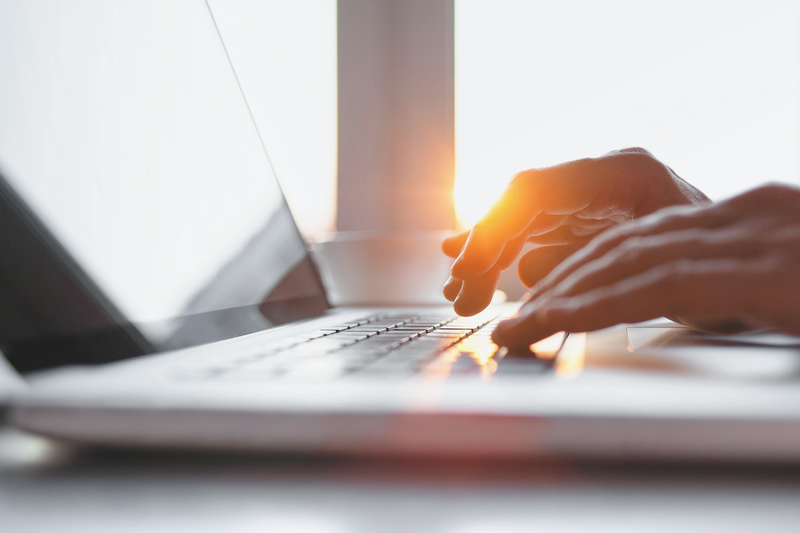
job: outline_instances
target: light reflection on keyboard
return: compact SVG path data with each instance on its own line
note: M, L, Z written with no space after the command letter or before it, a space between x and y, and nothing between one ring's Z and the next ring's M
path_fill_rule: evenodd
M488 311L473 317L466 317L419 314L376 315L270 343L255 353L217 358L212 362L199 362L178 369L174 376L182 380L258 381L279 379L324 380L345 377L368 377L407 378L418 374L425 379L440 379L455 375L476 375L488 379L497 373L544 372L548 364L530 357L523 365L521 361L503 360L506 352L491 341L491 332L502 318Z

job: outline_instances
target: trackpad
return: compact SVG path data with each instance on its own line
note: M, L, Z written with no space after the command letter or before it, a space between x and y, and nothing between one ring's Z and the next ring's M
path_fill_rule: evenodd
M793 380L800 377L800 338L788 335L769 333L722 335L710 335L701 333L685 327L627 327L628 351L639 358L661 361L670 369L679 373L699 374L746 380Z

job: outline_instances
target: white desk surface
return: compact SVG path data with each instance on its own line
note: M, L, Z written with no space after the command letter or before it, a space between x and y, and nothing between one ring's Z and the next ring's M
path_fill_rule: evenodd
M6 427L0 427L0 529L4 532L112 532L203 531L316 532L471 532L672 531L800 531L800 467L663 464L628 464L368 459L107 451L75 448L27 435Z

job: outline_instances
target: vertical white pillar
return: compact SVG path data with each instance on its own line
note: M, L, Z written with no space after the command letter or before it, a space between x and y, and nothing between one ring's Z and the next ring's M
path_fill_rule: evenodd
M337 224L339 230L390 230L451 229L455 227L453 192L455 160L454 143L454 117L453 0L338 0L338 207Z

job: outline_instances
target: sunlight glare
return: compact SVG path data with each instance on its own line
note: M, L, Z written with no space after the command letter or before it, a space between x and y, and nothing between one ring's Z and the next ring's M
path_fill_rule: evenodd
M573 333L567 338L557 356L555 363L555 372L558 377L564 379L570 379L575 377L582 373L584 369L585 363L586 333Z

